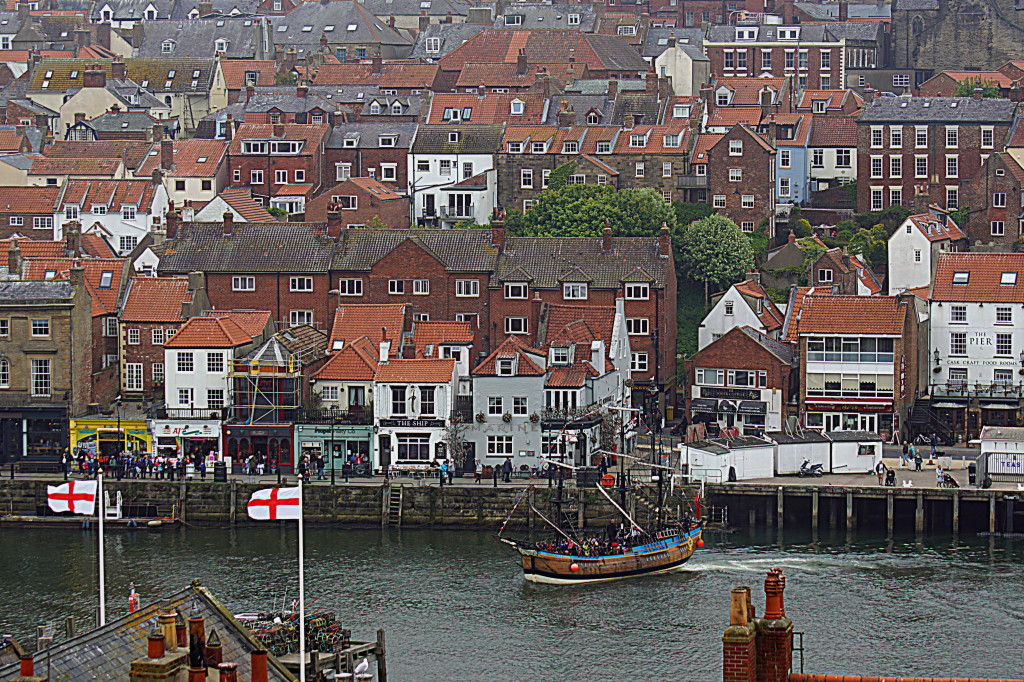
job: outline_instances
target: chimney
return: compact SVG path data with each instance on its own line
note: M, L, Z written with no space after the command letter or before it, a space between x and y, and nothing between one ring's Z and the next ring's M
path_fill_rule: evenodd
M154 168L151 174L151 183L155 187L162 184L164 171L159 168Z
M252 652L251 657L251 682L268 682L268 662L267 655L268 653L266 649L257 649Z
M187 650L189 646L188 629L185 619L181 612L176 610L175 621L175 628L178 648Z
M16 137L24 137L26 130L28 126L24 124L16 124Z
M516 75L526 75L528 68L528 63L524 48L520 48L517 58L516 65Z
M66 241L66 249L70 258L77 258L81 257L81 236L79 223L74 221L65 224L64 229Z
M451 24L453 23L453 19L451 11L447 11L446 14L444 21L445 24Z
M723 638L723 682L760 682L756 676L757 670L757 654L756 627L750 620L751 609L749 595L749 588L737 587L731 591L730 616L730 624L725 630Z
M390 351L391 343L387 338L387 331L386 327L382 327L381 332L381 340L379 344L379 362L382 364L388 364Z
M111 44L111 27L109 22L103 22L105 23L94 24L95 36L95 41L98 45L108 49L109 51Z
M248 103L251 99L254 93L254 86L250 84L246 86L246 97L245 102Z
M233 138L234 125L233 122L233 117L231 113L228 113L222 130L224 135L224 139L230 142Z
M1022 99L1022 88L1020 80L1014 80L1011 85L1009 92L1009 99L1014 102L1020 102Z
M626 130L633 130L635 123L635 116L631 113L629 113L624 116L623 121L623 128Z
M797 242L797 238L794 232L795 231L790 230L789 233L788 238L787 240L789 244L793 244Z
M151 659L160 659L164 657L165 653L165 637L159 626L151 632L147 638L147 657Z
M609 221L605 219L605 225L602 231L602 253L610 253L612 249L612 229L610 228Z
M161 142L164 136L164 131L163 124L159 123L154 123L151 129L151 138L154 143Z
M29 3L25 2L21 2L17 4L17 11L19 20L25 21L29 17L30 7Z
M700 98L704 103L708 118L712 113L716 105L715 99L713 94L713 90L709 83L700 87Z
M169 210L165 216L165 235L166 239L172 240L176 238L177 230L180 224L180 214L173 210Z
M382 74L383 68L383 58L379 55L374 55L371 60L371 71L373 75L378 75Z
M200 667L190 666L188 670L188 682L206 682L207 678L207 669L204 667Z
M237 677L237 673L238 663L226 662L218 664L217 668L219 675L219 682L238 682Z
M875 94L874 89L869 85L864 88L863 97L865 104L869 104L873 101Z
M80 266L75 266L70 269L69 274L69 281L73 287L85 286L85 269Z
M200 17L208 16L213 14L213 3L209 0L201 0L198 4L198 9Z
M421 10L420 15L418 18L418 29L421 33L427 30L430 20L426 10Z
M127 76L125 63L119 55L111 64L111 79L116 80L125 80Z
M484 83L479 83L477 90L477 94L478 98L483 99L486 95L486 87Z
M91 42L91 35L88 29L84 28L78 28L74 30L74 38L76 49L80 50L89 47Z
M663 222L659 234L659 254L663 257L668 257L671 252L671 248L672 244L670 231L666 223Z
M26 654L20 656L20 675L23 677L34 677L34 659L32 655Z
M233 231L234 214L229 211L223 213L223 237L229 237L232 235Z
M913 213L917 215L929 213L930 197L927 184L914 184Z
M164 646L165 650L172 653L177 651L177 637L175 625L176 618L174 612L167 612L158 615L158 624L164 637Z
M173 167L174 163L174 156L173 141L169 140L163 140L160 144L160 168L166 171L170 171Z
M337 210L328 210L326 228L328 236L335 239L339 239L343 225L341 212Z
M82 82L82 86L86 88L104 88L106 85L106 72L96 66L93 66L84 72Z
M491 221L491 245L497 248L499 253L503 253L505 244L505 227L504 220L499 219Z
M35 125L38 130L44 135L49 129L49 122L47 114L35 114Z
M785 682L789 680L792 663L793 631L793 622L785 616L784 597L785 579L781 569L776 568L768 571L764 586L766 601L764 617L758 624L757 663L757 680L765 682Z
M191 668L200 668L203 672L203 679L205 679L206 664L204 658L206 642L205 629L205 620L202 616L197 603L193 602L188 621L190 679L191 679Z
M83 112L76 112L74 115L75 124L82 123L86 120L86 114Z
M272 131L273 137L278 138L283 138L285 135L285 129L284 124L279 123L273 125Z
M297 97L302 98L306 98L308 94L309 90L308 85L302 84L297 85L296 92Z
M19 246L18 245L18 240L14 239L10 241L8 253L8 268L10 273L18 275L20 277L22 270L22 259Z
M983 89L980 83L975 85L972 92L972 99L980 101L983 97Z
M396 27L396 18L394 14L390 14L388 20L388 26L393 29Z
M205 667L210 667L215 668L223 662L223 649L221 641L215 630L211 630L210 634L205 643L204 654L204 663Z
M569 107L567 102L563 100L560 111L557 113L558 125L561 128L569 128L575 125L577 120L576 113L573 108Z
M618 82L615 77L611 77L608 82L608 86L607 95L609 100L615 100L617 96L618 92Z
M658 81L657 74L652 69L645 74L645 93L648 95L657 95L658 89Z
M778 127L774 113L769 114L768 129L769 140L773 146L775 145L777 140L777 129Z
M763 87L759 93L759 101L762 113L762 117L767 117L772 112L773 104L773 91L767 87Z

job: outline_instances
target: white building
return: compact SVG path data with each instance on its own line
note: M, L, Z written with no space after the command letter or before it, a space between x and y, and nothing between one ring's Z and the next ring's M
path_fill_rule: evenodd
M784 323L784 315L769 297L757 279L749 279L731 286L727 291L712 295L712 308L702 322L698 330L698 350L702 349L734 328L747 326L777 340Z
M928 286L940 254L947 251L956 251L965 236L947 212L933 205L929 213L912 215L893 233L888 242L888 291L893 294L914 288Z
M106 240L119 255L128 255L146 235L161 228L169 204L166 190L160 182L141 180L67 180L54 217L53 240L63 239L62 226L65 221L79 221L83 233L96 233Z
M857 141L856 120L851 116L819 115L814 117L809 140L807 157L809 186L810 191L820 191L857 181ZM815 114L822 113L816 101L811 107Z
M982 426L1009 426L1016 423L1020 411L1024 377L1020 373L1024 368L1024 253L947 253L939 254L929 305L931 379L928 393L937 418L965 440L977 438Z
M655 70L660 77L671 77L672 91L675 96L698 96L702 85L710 81L710 61L699 47L677 43L673 37L668 39L671 44L658 56L654 60Z
M495 156L501 145L503 126L497 125L422 125L417 132L408 160L409 196L412 202L413 222L422 225L437 225L449 227L460 221L469 221L481 224L489 223L497 200L497 174L495 168Z

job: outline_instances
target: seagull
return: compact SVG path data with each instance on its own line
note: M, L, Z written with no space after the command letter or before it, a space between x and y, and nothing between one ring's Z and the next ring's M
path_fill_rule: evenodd
M367 658L363 657L361 661L357 664L354 670L355 674L361 674L366 672L369 668L369 664Z

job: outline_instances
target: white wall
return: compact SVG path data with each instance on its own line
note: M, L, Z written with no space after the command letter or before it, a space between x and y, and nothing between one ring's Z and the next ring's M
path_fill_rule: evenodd
M164 349L165 373L165 399L167 407L172 409L177 408L208 409L207 389L224 389L225 406L232 405L231 383L228 374L234 355L232 348L217 349ZM224 372L211 374L207 370L207 360L209 353L220 352L224 357ZM180 352L193 353L193 371L189 373L177 372L177 359ZM178 388L193 388L193 403L189 405L179 402Z
M899 293L907 289L929 285L931 281L932 269L932 256L931 243L923 233L908 219L891 236L888 243L888 292L892 294ZM921 261L916 260L916 253L920 254Z
M732 286L719 300L701 323L698 332L698 350L703 349L713 341L735 327L749 326L761 332L765 332L763 324L741 294ZM726 315L725 311L727 302L733 303L733 315Z
M949 381L951 368L967 369L967 380L969 384L981 383L987 386L993 382L995 369L1011 370L1011 381L1016 384L1021 378L1016 370L1020 369L1020 353L1024 346L1024 312L1018 304L972 303L932 302L929 319L931 344L928 355L930 364L934 367L934 350L938 349L940 373L930 372L930 383L945 383ZM951 334L956 332L967 333L966 357L950 357L950 346ZM1009 333L1013 335L1010 356L1000 357L995 356L995 337L997 333ZM966 323L956 323L949 321L954 304L966 306ZM1012 322L1008 324L995 324L996 308L1009 308Z
M443 154L408 154L409 195L412 202L413 220L423 219L424 195L434 195L436 217L444 222L453 223L463 218L445 218L441 208L449 206L448 196L453 193L441 189L464 180L463 164L470 163L474 166L471 177L487 171L487 190L464 192L470 195L473 206L473 213L470 219L480 224L488 223L496 204L497 192L496 174L493 155L487 154L467 154L463 155ZM452 162L452 172L447 175L441 175L440 168L440 160L446 160ZM431 168L427 171L416 171L417 161L428 160Z

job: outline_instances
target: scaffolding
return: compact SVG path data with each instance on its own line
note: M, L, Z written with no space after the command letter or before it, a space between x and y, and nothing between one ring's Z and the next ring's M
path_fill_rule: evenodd
M236 421L247 424L294 422L302 406L302 364L273 338L245 358L234 361L230 375L234 389L233 412Z

